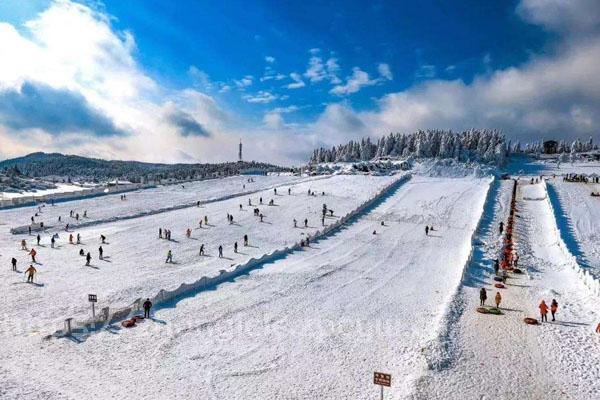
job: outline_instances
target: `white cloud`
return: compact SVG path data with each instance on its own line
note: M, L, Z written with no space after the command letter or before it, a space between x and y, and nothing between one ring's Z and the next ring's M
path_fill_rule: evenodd
M340 68L335 58L329 58L324 64L322 57L314 56L309 59L308 67L306 71L303 75L313 83L317 83L326 80L333 84L339 84L341 81L336 74L339 72Z
M289 76L294 82L287 85L286 87L289 89L296 89L301 88L306 86L303 80L302 79L301 75L295 72L291 72Z
M251 94L245 95L244 94L243 99L250 103L267 104L283 97L268 91L262 90L255 94Z
M285 128L285 124L284 120L281 114L276 112L269 112L265 114L263 118L263 122L268 129L276 130L280 130Z
M266 56L265 59L266 62L270 64L272 64L277 60L274 57L270 56Z
M318 48L311 48L310 50L309 48L309 53L313 55L319 54L321 50Z
M363 87L370 86L377 84L378 80L370 78L369 74L357 67L354 67L352 75L348 77L345 84L336 86L330 90L330 93L336 95L340 96L355 93L362 89Z
M417 78L421 78L430 79L435 77L437 72L436 69L435 65L424 64L426 65L421 65L415 74L416 79Z
M254 79L252 75L247 75L241 79L233 81L235 85L239 90L243 90L247 87L251 86L253 83L253 79Z
M390 66L386 63L380 63L378 66L378 71L381 78L388 80L393 80L393 75L391 71Z

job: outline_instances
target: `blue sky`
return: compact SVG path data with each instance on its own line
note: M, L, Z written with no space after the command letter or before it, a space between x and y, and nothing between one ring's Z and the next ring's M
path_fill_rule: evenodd
M227 1L156 1L113 0L76 2L0 0L0 55L12 59L0 72L0 134L9 144L0 150L1 157L42 149L115 158L132 158L153 161L216 161L234 158L233 144L241 138L246 141L249 156L288 164L301 162L314 146L331 145L364 135L379 136L390 131L408 132L429 128L466 129L472 127L501 129L515 139L529 140L545 137L585 138L597 135L595 108L600 102L596 86L585 84L598 72L592 64L599 46L600 5L593 0L449 1ZM29 121L21 111L37 108L40 114ZM73 111L68 119L55 113L67 108ZM37 59L49 63L51 68L34 67Z

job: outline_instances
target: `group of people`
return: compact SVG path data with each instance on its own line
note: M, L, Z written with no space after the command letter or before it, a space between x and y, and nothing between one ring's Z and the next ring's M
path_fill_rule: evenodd
M432 226L430 226L426 225L425 230L426 236L428 236L431 231L434 231L434 227Z

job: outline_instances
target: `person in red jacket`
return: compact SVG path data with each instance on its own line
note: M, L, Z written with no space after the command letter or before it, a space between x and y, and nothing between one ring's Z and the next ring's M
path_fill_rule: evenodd
M551 303L550 309L552 317L552 321L555 321L555 313L556 313L558 308L558 304L556 300L554 298Z
M539 306L541 317L541 321L544 322L544 319L547 323L547 319L548 307L545 302L546 301L542 300Z
M596 333L599 333L600 335L600 324L599 322L596 329Z

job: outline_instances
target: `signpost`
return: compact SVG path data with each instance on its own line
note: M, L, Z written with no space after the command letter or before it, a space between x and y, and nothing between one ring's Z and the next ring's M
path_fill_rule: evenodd
M88 297L88 301L91 303L92 307L92 313L94 324L95 326L95 304L97 301L97 295L93 294L89 294Z
M374 384L379 385L380 385L381 389L381 400L383 400L383 391L384 386L387 387L391 387L391 378L392 380L391 374L382 373L378 372L374 372Z

